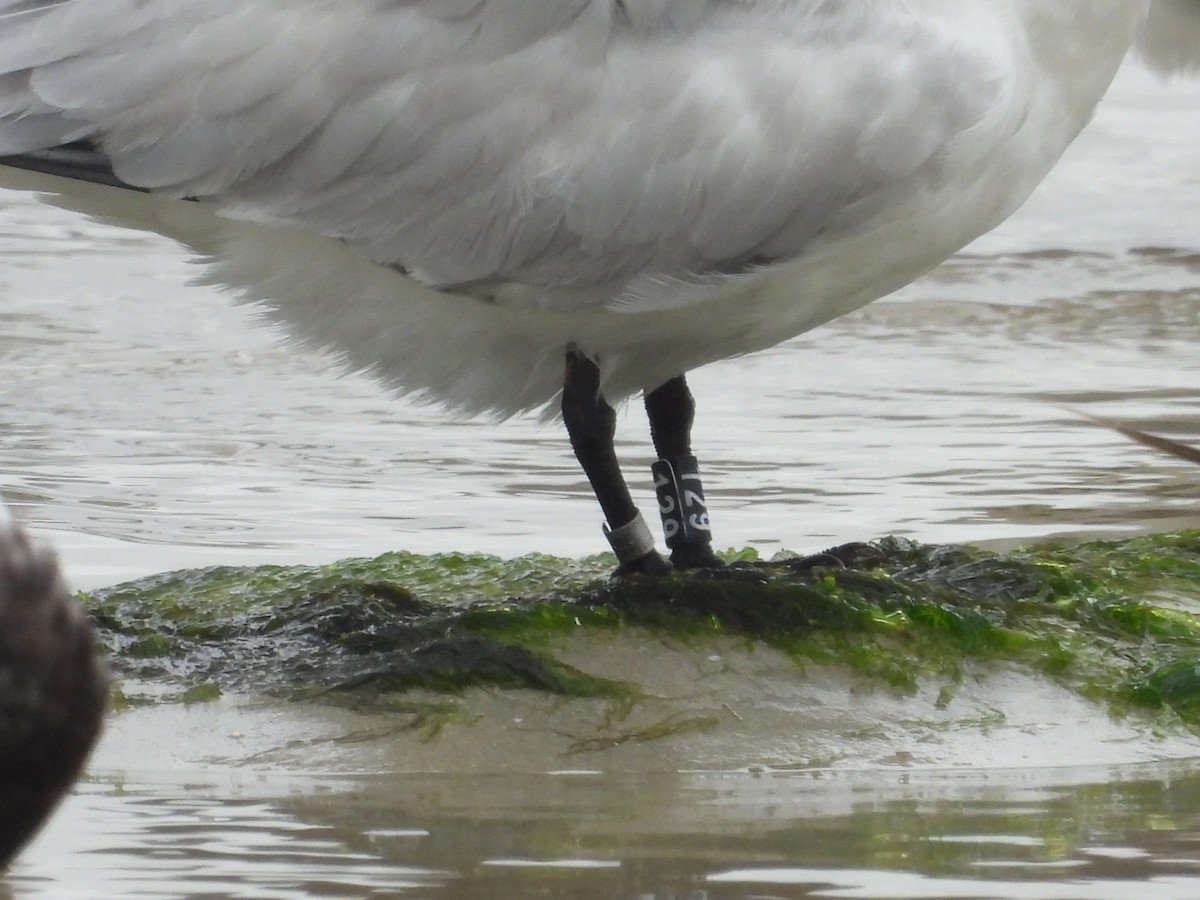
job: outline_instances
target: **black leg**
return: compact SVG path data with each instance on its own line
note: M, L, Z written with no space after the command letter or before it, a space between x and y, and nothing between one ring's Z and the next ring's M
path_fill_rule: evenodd
M681 569L719 566L723 564L711 549L711 531L696 459L691 450L691 431L695 408L694 400L684 379L682 375L668 381L644 396L653 442L660 459L652 468L667 542L674 565Z
M595 363L572 347L567 351L562 404L562 415L574 452L595 493L608 524L605 532L617 555L623 572L660 573L670 571L670 566L654 548L653 538L635 506L620 470L614 447L615 412L600 392L600 371Z

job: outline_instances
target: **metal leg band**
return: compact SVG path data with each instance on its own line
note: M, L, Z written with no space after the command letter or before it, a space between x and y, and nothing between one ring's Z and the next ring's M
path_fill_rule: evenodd
M712 540L710 523L698 469L698 463L695 456L686 456L670 460L661 459L651 466L667 545L672 551L684 544L709 544Z
M653 535L639 512L632 521L616 529L610 529L607 525L603 525L603 531L620 563L624 564L632 562L656 550Z

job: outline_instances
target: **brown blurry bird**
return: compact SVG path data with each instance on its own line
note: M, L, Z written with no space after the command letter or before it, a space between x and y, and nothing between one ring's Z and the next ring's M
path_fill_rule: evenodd
M52 552L35 544L23 530L8 521L0 505L0 870L4 869L50 814L76 779L100 731L108 693L108 676L97 652L95 632L81 605L70 596Z

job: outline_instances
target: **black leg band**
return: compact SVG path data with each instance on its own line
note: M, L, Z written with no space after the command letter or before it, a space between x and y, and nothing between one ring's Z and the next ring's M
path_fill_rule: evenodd
M678 457L672 460L661 459L652 465L652 472L662 520L667 547L672 550L687 544L710 544L713 539L696 457L691 455Z

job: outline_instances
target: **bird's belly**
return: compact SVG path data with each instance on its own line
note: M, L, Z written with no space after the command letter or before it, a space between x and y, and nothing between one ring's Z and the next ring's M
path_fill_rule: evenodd
M248 225L236 238L223 241L226 259L217 261L215 279L241 285L251 299L266 300L272 316L302 343L333 349L351 368L368 370L392 389L463 412L505 415L548 408L561 389L564 353L574 343L599 360L605 394L614 402L707 363L767 348L859 308L907 284L1007 217L1050 169L1071 136L1047 137L1048 129L1034 124L987 154L977 166L964 165L932 191L914 194L850 228L818 241L796 259L730 279L717 290L673 307L638 312L617 304L514 304L434 291L393 270L370 263L346 247L317 236L266 231ZM264 259L272 261L270 278L255 273Z
M631 314L616 310L589 324L590 332L582 341L605 362L606 389L615 396L653 387L677 374L717 360L768 348L856 310L907 285L1007 218L1028 196L1053 165L1070 139L1062 138L1060 147L1019 135L972 175L948 180L941 189L882 212L857 229L817 242L798 258L731 280L723 292L703 303L657 313Z

